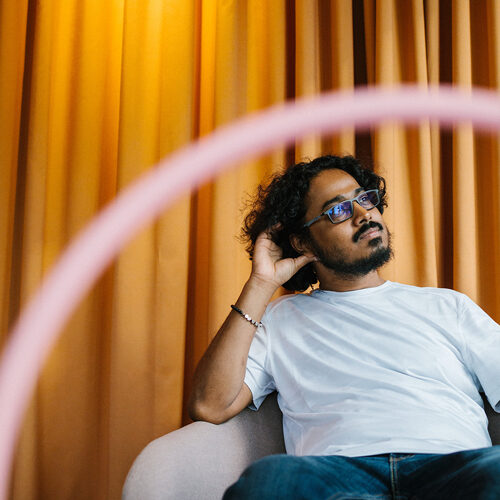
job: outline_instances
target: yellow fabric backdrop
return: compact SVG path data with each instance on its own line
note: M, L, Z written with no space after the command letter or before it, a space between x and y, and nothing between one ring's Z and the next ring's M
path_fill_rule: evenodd
M169 152L246 113L299 96L367 84L436 83L497 88L500 84L500 2L493 0L377 0L272 0L141 0L5 0L0 3L0 117L4 127L0 139L0 341L4 342L9 326L69 240L105 203ZM188 421L183 409L195 365L237 296L251 268L238 239L243 199L264 176L295 160L325 152L356 154L371 161L388 182L390 204L385 217L394 234L395 260L383 271L386 278L412 284L452 287L474 298L496 321L500 321L500 150L497 135L477 134L466 124L451 133L425 123L410 129L387 123L368 134L346 130L334 137L310 137L288 150L279 149L259 161L246 163L177 203L152 227L146 228L124 251L79 308L48 360L26 419L16 461L12 487L12 499L118 499L126 472L144 444Z

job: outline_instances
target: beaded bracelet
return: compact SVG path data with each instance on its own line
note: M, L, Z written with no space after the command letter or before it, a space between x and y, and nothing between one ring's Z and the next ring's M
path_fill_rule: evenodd
M239 313L242 317L248 321L253 325L258 328L263 326L263 324L252 319L249 315L245 313L235 305L231 305L231 308L235 311Z

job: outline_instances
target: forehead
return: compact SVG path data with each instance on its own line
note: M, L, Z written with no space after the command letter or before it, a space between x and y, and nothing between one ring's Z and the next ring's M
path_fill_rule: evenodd
M321 172L312 179L306 199L307 208L307 212L319 210L325 202L334 198L342 194L346 199L354 195L354 191L361 186L350 174L342 170L336 169L329 169Z

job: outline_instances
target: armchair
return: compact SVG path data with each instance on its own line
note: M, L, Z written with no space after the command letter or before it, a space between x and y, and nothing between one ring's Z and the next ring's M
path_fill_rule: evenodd
M228 486L237 480L242 471L255 460L267 455L285 452L282 429L282 417L276 401L276 393L267 397L257 413L247 409L224 424L216 425L204 422L196 422L157 439L150 443L138 456L128 474L123 491L123 500L202 500L220 499ZM494 444L500 444L500 414L494 412L486 399L484 403L489 422L489 431Z

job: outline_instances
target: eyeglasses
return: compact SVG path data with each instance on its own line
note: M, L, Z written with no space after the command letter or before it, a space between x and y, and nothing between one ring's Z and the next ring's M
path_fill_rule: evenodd
M343 222L351 218L354 212L353 202L357 202L362 207L367 210L370 210L377 206L380 202L379 192L378 189L375 189L362 192L356 197L352 199L343 201L328 209L316 217L304 224L303 227L308 227L317 221L323 216L327 215L331 222L335 224Z

